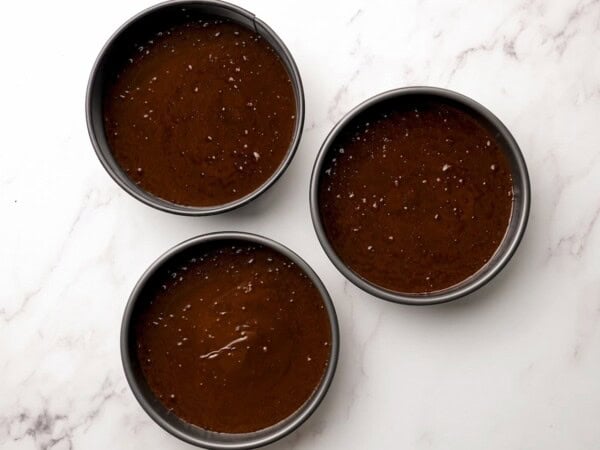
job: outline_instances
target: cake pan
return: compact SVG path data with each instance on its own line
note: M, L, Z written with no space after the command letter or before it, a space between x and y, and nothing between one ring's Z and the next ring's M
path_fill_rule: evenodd
M327 255L339 271L350 281L358 287L371 294L382 299L402 304L421 305L441 303L457 299L471 293L486 284L500 272L512 257L522 238L527 225L530 207L530 181L525 161L517 143L507 128L496 116L483 106L470 98L453 91L432 87L407 87L384 92L369 99L357 106L341 119L330 132L322 145L314 165L310 185L310 208L313 224L320 243ZM508 157L513 181L513 200L512 211L508 227L504 237L497 250L487 263L477 272L460 283L442 290L426 293L412 294L396 292L379 286L365 279L350 269L336 253L328 239L320 217L318 193L319 180L323 172L323 166L327 155L340 132L356 117L378 104L393 99L397 101L409 98L422 97L437 98L455 105L479 118L493 133Z
M100 52L94 64L88 81L86 97L86 116L88 132L97 156L105 169L118 185L135 198L150 206L160 210L176 214L194 216L210 215L225 212L246 204L267 190L283 173L289 165L299 144L304 124L305 108L303 88L299 71L291 54L283 42L269 26L253 14L237 6L218 0L171 0L148 8L130 19L111 36ZM246 27L259 34L273 47L287 70L294 90L296 108L294 132L286 156L274 173L257 189L241 198L225 204L206 207L187 206L173 203L148 193L130 180L115 160L110 150L105 134L103 119L103 99L107 81L107 76L126 47L135 41L135 37L146 30L176 18L190 16L194 14L222 17Z
M120 343L122 362L126 378L135 397L147 414L159 425L174 436L190 444L200 447L218 450L235 450L255 448L274 442L295 430L314 412L326 394L335 374L339 352L339 328L335 308L325 287L317 275L306 262L295 253L281 244L262 236L239 232L219 232L194 237L175 246L158 258L145 272L135 286L129 298L122 320ZM154 395L148 387L135 355L135 339L132 318L137 304L142 301L141 294L144 288L155 272L174 257L189 249L220 240L240 240L262 245L277 251L291 260L306 273L318 290L323 300L329 319L331 330L331 352L328 366L319 386L302 407L286 419L265 429L250 433L233 434L212 432L186 422L170 412Z

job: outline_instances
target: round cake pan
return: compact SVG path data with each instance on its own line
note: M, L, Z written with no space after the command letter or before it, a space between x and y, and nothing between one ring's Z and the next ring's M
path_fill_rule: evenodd
M135 286L127 303L122 321L120 342L122 362L127 380L135 397L145 411L155 422L172 435L190 444L200 447L219 450L229 449L236 450L261 447L282 438L296 429L314 412L326 395L335 373L338 359L340 343L338 322L334 306L325 287L317 275L306 262L295 253L283 245L265 237L241 232L220 232L194 237L175 246L158 258L145 272ZM300 409L284 420L268 428L250 433L233 434L212 432L183 421L168 410L153 394L147 384L135 355L135 340L132 319L136 306L142 300L141 293L153 274L174 257L194 247L200 247L209 242L239 240L259 244L279 252L295 263L312 281L321 295L328 315L331 329L331 350L329 362L325 374L316 390Z
M486 284L499 273L508 262L516 250L526 229L530 207L530 184L528 172L523 156L517 143L507 128L496 116L483 106L470 98L449 90L431 87L407 87L384 92L369 99L354 108L337 123L328 135L323 143L314 165L310 186L310 207L313 224L320 243L327 255L339 271L351 282L368 293L385 300L403 304L422 305L441 303L457 299L471 293ZM319 182L324 170L323 166L327 156L340 132L358 116L376 105L393 99L400 102L404 98L414 98L419 96L440 99L454 104L465 110L469 111L491 129L507 155L511 169L513 184L513 202L512 211L507 230L503 239L493 256L480 270L465 280L451 287L438 291L415 294L401 293L386 289L368 281L350 269L336 253L327 236L320 215L318 193Z
M86 116L88 132L97 156L108 173L118 185L135 198L148 205L160 210L180 215L199 216L217 214L243 206L267 190L283 173L289 165L299 144L303 128L305 112L304 92L299 71L291 54L283 42L269 26L253 14L237 6L218 0L171 0L148 8L130 19L111 36L100 52L93 66L87 87L86 102ZM141 33L177 17L191 14L208 15L225 18L246 27L259 34L273 47L283 63L290 77L294 91L296 107L295 126L291 141L284 159L272 175L257 189L241 198L225 204L206 207L195 207L176 204L160 198L149 193L137 186L124 172L113 157L106 138L103 117L103 100L107 82L107 76L126 47Z

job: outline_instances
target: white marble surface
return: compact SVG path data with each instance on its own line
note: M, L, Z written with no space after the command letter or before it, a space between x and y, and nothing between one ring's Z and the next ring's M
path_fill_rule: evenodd
M322 406L300 430L271 447L275 449L503 449L600 449L600 2L596 0L383 1L305 1L239 0L278 31L293 53L303 76L307 108L305 132L295 160L281 180L263 197L243 209L213 218L183 218L158 212L131 199L105 174L89 143L84 120L84 93L90 68L104 40L127 18L151 3L147 0L84 2L72 0L10 2L2 6L0 92L0 448L5 449L183 449L189 447L166 434L143 413L126 385L119 358L119 327L124 304L139 274L163 251L185 238L215 230L245 230L275 238L300 253L320 273L334 300L341 324L342 348L337 376ZM320 249L309 218L308 189L310 170L320 144L333 124L356 103L383 90L408 85L432 85L450 88L471 96L493 110L513 132L529 165L533 193L530 225L518 253L502 274L486 288L462 301L434 307L407 307L376 300L345 281Z

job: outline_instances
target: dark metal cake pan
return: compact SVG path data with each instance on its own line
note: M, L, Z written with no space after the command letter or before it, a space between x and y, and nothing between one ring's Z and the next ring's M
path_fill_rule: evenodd
M86 102L86 118L89 135L97 156L105 169L118 185L135 198L148 205L160 210L181 215L198 216L217 214L243 206L263 193L277 181L290 164L300 141L303 128L305 111L304 94L300 73L290 52L275 32L264 22L251 13L237 6L218 0L172 0L152 6L130 19L111 36L100 52L93 66L87 87ZM283 63L290 77L294 92L296 107L294 132L285 157L273 174L257 189L241 198L225 204L205 207L186 206L170 202L145 191L133 182L120 167L113 156L106 137L103 116L103 100L107 85L107 76L125 50L135 39L138 35L146 30L154 28L182 15L194 14L221 17L237 23L261 35L274 49Z
M314 165L310 187L310 209L314 227L319 240L325 252L336 267L347 279L360 288L375 296L392 302L417 305L442 303L457 299L473 292L489 282L504 268L515 252L522 238L526 228L530 209L530 184L527 166L517 143L505 125L489 110L477 102L461 94L445 89L430 87L407 87L384 92L369 99L354 108L337 123L328 135L323 143ZM419 96L438 99L455 104L479 118L492 132L506 153L511 170L513 185L513 202L511 215L505 236L492 258L477 272L465 280L451 287L438 291L415 294L396 292L382 287L370 282L356 273L337 255L328 238L320 216L318 190L319 182L324 170L324 163L338 135L357 117L374 106L390 100L400 101L404 98L414 98Z
M338 322L334 306L325 287L317 275L306 262L295 253L283 245L265 237L241 232L220 232L199 236L180 243L163 254L146 270L132 291L123 316L120 341L122 362L127 380L135 397L147 414L161 427L176 437L186 442L200 447L219 450L230 449L240 450L263 446L282 438L296 429L314 412L326 395L335 373L338 359L340 342ZM132 319L136 306L143 299L141 295L144 288L156 272L173 258L192 248L198 248L210 242L238 240L259 244L279 252L295 263L311 280L320 293L328 315L331 329L331 350L329 362L325 373L318 387L301 408L284 420L268 428L251 433L233 434L212 432L185 422L169 411L149 389L135 355L135 339Z

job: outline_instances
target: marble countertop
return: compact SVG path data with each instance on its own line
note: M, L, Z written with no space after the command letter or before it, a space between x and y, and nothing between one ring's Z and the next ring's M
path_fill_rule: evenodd
M140 273L163 251L188 237L220 229L257 232L280 241L303 256L321 276L334 301L340 319L342 346L338 370L330 391L320 408L297 432L273 445L272 449L506 449L600 449L600 2L596 0L384 1L349 0L344 2L238 0L277 31L292 51L303 77L307 110L304 136L292 165L271 190L247 207L212 218L185 218L156 211L132 199L111 180L97 160L87 135L84 113L85 88L92 63L108 36L126 19L151 4L148 0L86 2L10 2L3 7L4 22L0 29L1 83L0 231L0 449L189 449L155 425L137 404L126 383L120 361L119 328L125 302ZM310 220L308 200L309 173L321 142L337 120L357 103L383 90L410 85L432 85L453 89L480 101L501 118L521 145L532 180L532 211L526 236L511 263L492 283L464 300L433 307L400 306L375 299L345 281L320 248Z

